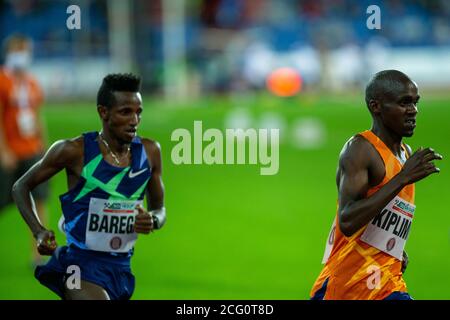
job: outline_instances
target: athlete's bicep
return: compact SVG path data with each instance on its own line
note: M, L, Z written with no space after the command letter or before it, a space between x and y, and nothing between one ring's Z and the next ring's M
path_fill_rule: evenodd
M339 182L339 207L342 208L350 203L358 200L364 198L367 192L369 185L368 170L356 164L348 163L341 167L341 176Z
M53 176L60 171L65 168L71 156L70 156L66 141L58 141L53 144L45 154L42 159L35 163L24 175L21 179L30 189L32 189L41 183L48 180Z
M150 161L149 162L151 166L152 170L152 175L149 182L147 186L146 195L147 193L148 209L151 210L161 209L164 205L164 187L162 179L162 163L161 152L160 147L158 143L152 141L150 144L147 144L147 150Z
M339 198L339 212L341 212L354 202L364 198L369 190L369 171L368 167L367 154L357 146L354 146L342 154L340 161Z

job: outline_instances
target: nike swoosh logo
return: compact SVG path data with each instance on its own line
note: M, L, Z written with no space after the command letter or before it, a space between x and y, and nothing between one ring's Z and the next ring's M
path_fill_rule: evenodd
M132 178L131 179L139 175L147 170L147 168L143 169L139 171L133 173L132 170L130 171L128 176L130 177L128 178Z

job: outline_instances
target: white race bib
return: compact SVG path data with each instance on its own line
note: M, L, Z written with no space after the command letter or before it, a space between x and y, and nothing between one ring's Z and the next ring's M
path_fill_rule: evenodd
M89 206L89 214L86 227L86 246L91 250L110 252L127 252L132 249L137 238L137 233L134 232L135 217L138 211L134 209L138 204L142 205L142 201L107 200L105 199L91 198Z
M327 262L332 250L334 244L336 229L336 217L333 221L333 223L327 239L325 250L322 261L322 264L325 264Z
M409 233L412 222L415 209L415 205L409 203L397 195L368 225L361 237L362 241L402 261L403 257L403 252Z

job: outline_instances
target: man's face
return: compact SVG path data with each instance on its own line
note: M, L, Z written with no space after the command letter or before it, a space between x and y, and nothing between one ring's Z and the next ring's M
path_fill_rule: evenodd
M394 133L401 137L410 137L413 135L416 124L416 116L418 112L417 105L420 98L416 84L410 81L407 81L391 92L385 94L384 97L380 102L379 115L384 126Z
M29 66L31 62L31 44L27 41L18 40L12 42L9 47L6 54L5 61L5 65L10 69L16 71L25 71Z
M114 92L116 102L115 105L105 111L104 115L101 115L104 121L104 126L107 126L110 133L112 135L120 141L124 143L130 143L136 135L137 129L141 119L142 107L142 99L140 93L130 92Z

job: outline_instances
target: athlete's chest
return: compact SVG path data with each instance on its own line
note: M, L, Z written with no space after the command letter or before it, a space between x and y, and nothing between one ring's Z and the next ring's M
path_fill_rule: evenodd
M101 154L100 154L88 164L84 166L82 173L82 178L86 181L85 183L87 187L92 189L97 188L107 193L111 196L122 198L139 197L145 187L151 176L151 172L147 162L140 166L117 167L112 165L104 160Z
M73 189L80 183L84 184L83 190L98 190L102 193L119 198L129 199L131 197L136 198L141 194L151 177L151 169L146 159L137 163L130 162L128 166L122 167L115 166L105 159L103 153L99 153L88 162L78 161L66 169L68 186L69 190Z

